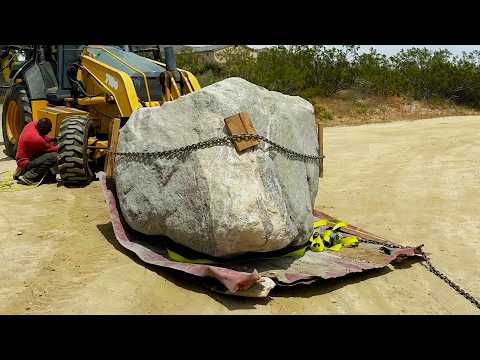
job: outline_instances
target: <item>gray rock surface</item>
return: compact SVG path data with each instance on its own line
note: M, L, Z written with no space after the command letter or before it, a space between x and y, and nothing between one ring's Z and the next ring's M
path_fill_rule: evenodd
M262 142L256 147L239 155L231 144L197 150L181 158L167 159L140 162L118 159L115 168L116 187L122 213L129 225L136 230L146 234L166 235L176 242L199 252L219 257L227 257L249 252L263 252L281 249L289 245L304 244L312 231L312 211L318 188L319 164L290 159ZM318 143L313 108L306 100L267 90L240 78L229 78L159 107L138 109L120 131L118 152L142 152L161 151L188 145L214 137L227 136L224 118L240 112L248 112L258 133L297 152L318 155Z

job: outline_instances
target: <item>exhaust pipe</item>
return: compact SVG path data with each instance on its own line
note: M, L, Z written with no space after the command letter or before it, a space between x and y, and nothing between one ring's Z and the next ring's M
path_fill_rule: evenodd
M180 90L181 87L181 77L179 72L177 68L176 61L175 51L174 51L173 47L169 46L164 48L165 54L165 58L166 70L172 73L173 76Z
M177 69L175 53L173 47L165 47L164 49L165 53L165 57L166 69L168 71L175 72Z

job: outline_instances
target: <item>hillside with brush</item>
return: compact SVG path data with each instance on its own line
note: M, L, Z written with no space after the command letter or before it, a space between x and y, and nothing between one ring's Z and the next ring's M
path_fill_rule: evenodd
M476 51L459 56L455 56L447 50L432 51L425 48L415 48L404 50L390 57L379 53L373 49L366 53L359 53L359 46L344 46L332 48L320 46L277 46L261 51L255 59L250 52L240 47L225 53L223 62L214 62L193 52L184 52L178 55L177 60L178 65L193 72L204 86L231 76L238 76L271 90L306 98L316 107L317 117L327 126L356 124L425 118L452 115L480 114L480 52Z

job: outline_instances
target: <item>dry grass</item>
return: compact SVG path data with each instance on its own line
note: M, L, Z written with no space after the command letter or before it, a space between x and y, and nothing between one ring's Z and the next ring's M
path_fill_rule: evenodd
M336 96L327 98L321 97L316 97L313 101L315 105L318 120L326 127L354 125L359 125L369 123L379 123L403 120L412 120L459 115L480 115L480 110L458 105L452 102L444 100L426 101L417 101L403 97L364 96L357 92L350 90L340 91ZM5 90L0 88L0 105L3 103Z
M339 92L336 96L327 98L318 97L314 99L315 106L318 120L326 127L348 125L357 125L369 123L376 123L389 122L403 120L411 120L458 115L480 115L480 110L470 108L458 105L446 100L424 101L418 101L402 97L394 97L364 96L354 91L349 90Z

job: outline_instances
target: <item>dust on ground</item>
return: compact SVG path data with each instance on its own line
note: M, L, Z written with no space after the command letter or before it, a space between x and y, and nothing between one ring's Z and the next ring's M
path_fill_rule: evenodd
M84 188L70 189L51 184L20 192L0 192L0 284L0 313L7 314L472 314L479 313L471 304L426 270L418 263L409 261L399 268L391 267L307 286L273 290L270 299L246 299L212 293L205 289L195 280L180 273L146 266L116 243L99 182L95 182ZM316 204L320 209L399 243L410 245L424 244L433 262L474 295L480 297L480 266L480 222L477 215L480 211L480 116L463 116L394 123L332 128L325 129L325 177L320 180L320 189ZM14 170L15 162L0 152L0 170Z

